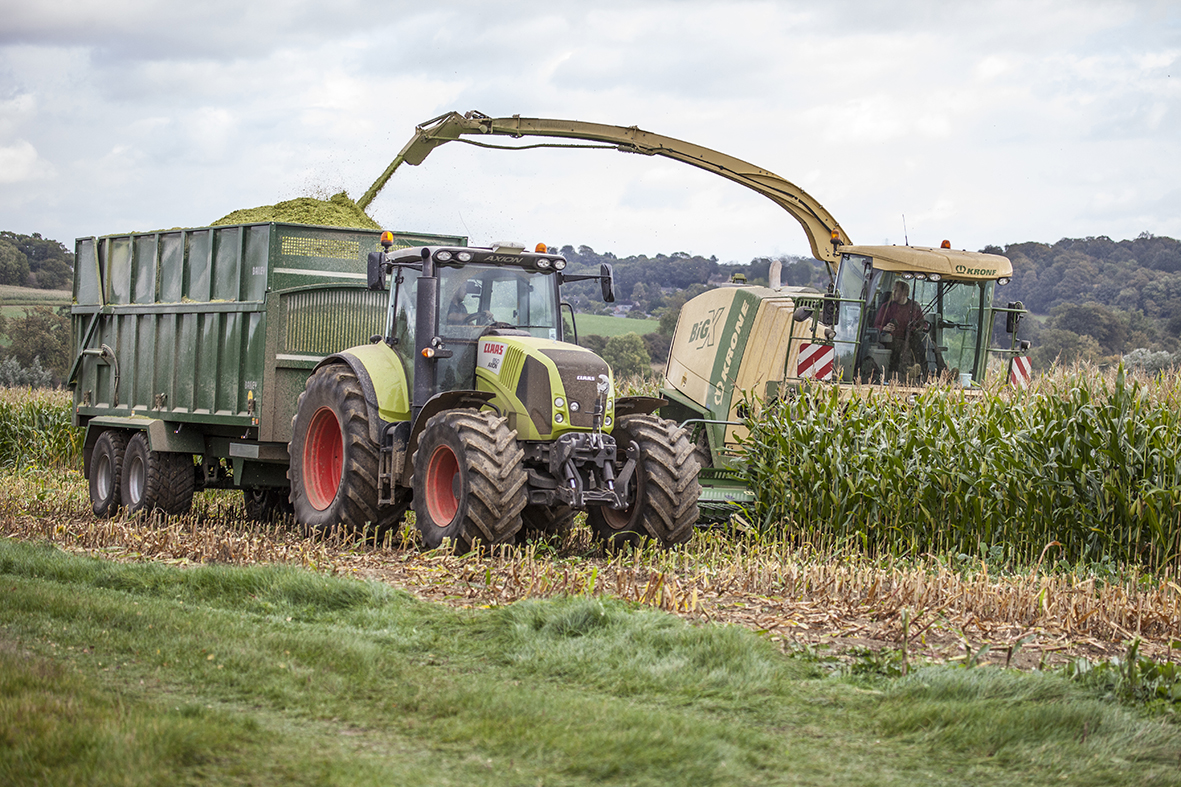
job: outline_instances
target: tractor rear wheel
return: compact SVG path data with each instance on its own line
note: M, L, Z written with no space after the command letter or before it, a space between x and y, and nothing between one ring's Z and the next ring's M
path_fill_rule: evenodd
M100 434L92 451L89 468L89 490L93 513L98 517L107 518L114 516L121 507L120 484L127 439L125 433L115 430L106 430Z
M289 475L291 486L290 498L296 521L316 533L326 533L338 524L353 529L379 522L377 481L379 462L378 446L370 439L368 410L361 385L355 373L346 365L334 364L318 368L308 380L304 392L300 394L292 424Z
M517 433L509 428L503 417L470 409L459 409L436 414L426 424L414 455L414 502L417 526L427 548L437 548L448 538L457 552L467 552L477 540L487 546L513 541L522 524L522 511L527 503L526 474L522 461L525 454L517 441Z
M587 519L595 536L614 548L651 538L666 548L690 539L698 514L697 502L701 489L698 479L699 461L687 431L674 422L651 415L633 415L621 419L613 432L621 456L633 440L638 446L637 466L631 482L628 508L619 510L603 506L589 508Z
M181 515L190 511L195 485L195 468L192 455L188 454L150 450L146 433L141 431L131 437L126 446L120 482L120 498L128 513L143 511L158 511L172 515Z

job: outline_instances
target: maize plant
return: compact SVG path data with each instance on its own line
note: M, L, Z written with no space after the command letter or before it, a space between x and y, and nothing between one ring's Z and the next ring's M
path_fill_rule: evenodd
M1012 563L1033 563L1052 544L1068 562L1108 558L1162 568L1181 556L1181 385L1176 378L1131 379L1121 370L1106 377L1080 370L1050 378L1025 391L995 390L971 397L953 389L930 388L909 401L888 392L862 391L851 396L834 386L815 386L769 404L746 423L751 433L743 446L748 482L756 494L755 517L765 530L781 532L792 541L828 548L854 543L868 553L913 556L929 553L1003 556Z

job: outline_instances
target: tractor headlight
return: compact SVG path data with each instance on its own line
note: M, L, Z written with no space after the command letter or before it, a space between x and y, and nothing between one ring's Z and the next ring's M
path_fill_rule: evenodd
M604 419L604 424L607 428L608 427L612 426L613 420L611 416L606 416Z
M472 253L468 251L461 251L456 254L456 258L460 261L465 263L471 261L473 257Z
M579 403L575 401L571 401L569 405L569 409L573 412L577 412L581 409Z
M541 258L537 260L537 267L542 270L548 270L551 268L552 264L551 260L545 258Z
M555 408L564 408L566 403L562 397L556 397L553 403Z
M561 258L553 260L553 265L554 269L560 271L564 269L567 265L567 261Z
M451 260L453 256L450 251L443 250L436 253L435 259L440 262L446 262Z
M559 424L564 423L564 415L561 413L556 413L554 416L554 421Z

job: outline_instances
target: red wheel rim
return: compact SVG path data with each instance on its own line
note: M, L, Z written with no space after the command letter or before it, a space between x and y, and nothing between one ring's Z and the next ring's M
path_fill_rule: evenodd
M324 511L336 497L342 478L343 456L343 436L339 421L333 410L322 406L312 417L303 451L303 482L308 501L317 510Z
M442 445L436 448L428 463L424 485L427 511L434 525L444 527L450 524L458 511L459 501L454 488L455 482L459 474L459 464L455 453L448 446Z

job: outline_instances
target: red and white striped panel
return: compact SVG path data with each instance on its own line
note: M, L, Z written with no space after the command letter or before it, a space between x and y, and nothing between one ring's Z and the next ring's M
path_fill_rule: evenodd
M833 371L835 356L835 348L831 345L805 343L801 344L797 362L797 376L802 379L831 380Z
M1015 387L1025 387L1029 382L1031 378L1031 362L1029 356L1015 356L1011 359L1009 380L1010 384Z

